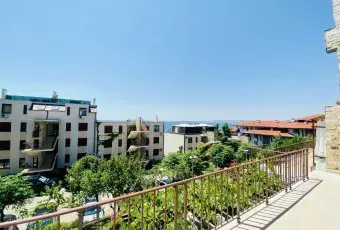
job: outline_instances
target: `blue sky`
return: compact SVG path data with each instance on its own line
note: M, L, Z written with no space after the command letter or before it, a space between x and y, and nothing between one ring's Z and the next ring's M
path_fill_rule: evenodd
M324 30L333 26L331 1L284 0L213 0L148 0L94 1L90 0L68 1L0 1L0 87L8 89L9 94L48 96L56 90L61 98L88 99L97 98L100 119L128 119L139 115L152 120L157 113L161 120L267 119L285 119L324 111L324 105L333 105L339 97L336 54L325 54Z

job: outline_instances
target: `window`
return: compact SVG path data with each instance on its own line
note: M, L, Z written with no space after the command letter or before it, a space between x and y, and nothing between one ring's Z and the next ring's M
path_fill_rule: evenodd
M26 147L26 143L25 145L26 141L24 140L20 140L20 150L24 150Z
M67 107L67 116L70 116L70 107Z
M198 141L198 137L196 137L196 144Z
M105 154L103 157L104 159L109 160L111 158L111 154Z
M70 154L65 154L65 163L70 163Z
M39 158L37 157L33 157L33 168L37 168L38 166Z
M27 105L24 105L23 108L23 114L27 114Z
M188 143L192 143L192 137L189 137L188 139Z
M201 142L205 143L204 142L204 137L201 137Z
M154 132L159 132L159 125L154 125Z
M11 132L11 122L0 122L0 132Z
M39 148L39 140L34 140L34 148Z
M86 153L78 153L77 158L77 160L81 160L80 159L86 156Z
M78 146L87 146L87 138L78 138Z
M104 133L112 133L113 131L113 127L111 126L105 126L104 129Z
M87 109L85 108L79 108L79 116L82 117L87 115Z
M66 131L71 131L71 123L66 123Z
M78 126L78 131L87 131L88 129L88 124L86 123L79 123Z
M118 139L118 147L122 147L122 139Z
M21 122L20 131L21 132L26 132L27 124L26 122Z
M158 156L159 154L159 149L153 149L153 156Z
M104 148L111 148L112 146L112 142L109 142L105 141L103 145Z
M65 141L65 147L70 147L70 138L66 138Z
M19 158L19 168L25 168L25 158Z
M299 129L295 129L294 128L293 133L299 134Z
M9 169L10 167L10 160L8 159L2 159L4 160L0 160L0 169Z
M149 143L149 138L146 138L146 144L148 147Z
M2 104L2 114L11 114L12 108L12 104Z
M118 131L120 134L123 133L123 126L120 125L119 127L119 131Z
M154 137L153 140L154 144L160 143L159 142L159 137Z
M10 150L10 141L0 141L0 151L3 150Z

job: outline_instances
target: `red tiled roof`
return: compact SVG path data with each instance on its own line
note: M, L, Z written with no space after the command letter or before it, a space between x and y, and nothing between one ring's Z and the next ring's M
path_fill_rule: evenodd
M323 114L314 114L316 115L305 116L307 117L302 117L296 120L299 121L311 121L315 120L324 119L325 117L325 115Z
M243 133L248 134L254 134L258 135L273 136L290 137L294 137L294 136L288 133L283 133L279 131L267 130L249 130Z
M232 127L231 130L231 132L237 132L238 130L238 128L236 127Z
M242 127L258 127L269 128L273 128L300 129L312 129L312 123L297 122L293 122L280 120L268 120L266 121L260 120L258 121L252 121L242 122L235 125L235 126Z

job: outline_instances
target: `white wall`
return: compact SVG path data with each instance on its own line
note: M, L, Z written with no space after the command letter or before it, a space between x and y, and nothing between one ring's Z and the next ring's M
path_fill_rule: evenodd
M171 133L165 133L164 136L164 152L165 156L168 155L173 152L177 152L178 151L180 146L183 146L184 148L184 135Z

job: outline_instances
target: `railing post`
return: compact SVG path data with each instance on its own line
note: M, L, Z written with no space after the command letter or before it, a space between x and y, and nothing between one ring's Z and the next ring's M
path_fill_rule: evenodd
M268 181L268 160L266 160L265 163L266 177L266 202L267 206L269 203L268 196L269 198L268 184L269 184Z
M184 226L184 230L187 230L187 183L185 183L184 186L184 213L183 218Z
M284 160L285 168L285 191L288 192L288 164L287 166L288 162L288 156L286 155Z
M96 208L97 212L96 210L97 225L97 229L99 230L100 228L100 214L99 216L100 210L100 206L97 206L97 210Z
M61 229L61 225L60 216L57 216L57 229L60 230Z
M308 163L308 158L309 152L308 154L308 149L305 150L306 160L306 177L307 181L309 178L309 169L308 166L309 168Z
M289 177L288 175L289 181L289 189L292 190L292 155L290 154L288 158L289 158L289 164L288 162L289 169L289 173L288 171Z
M35 230L39 230L40 229L40 225L39 227L40 223L41 222L37 221L35 223Z
M174 187L175 191L175 195L174 206L174 230L177 230L177 218L178 212L177 214L178 209L177 211L178 195L178 188L176 184Z
M240 223L241 223L240 212L240 167L237 167L237 222Z
M78 230L82 230L83 228L83 211L79 211L78 214Z

